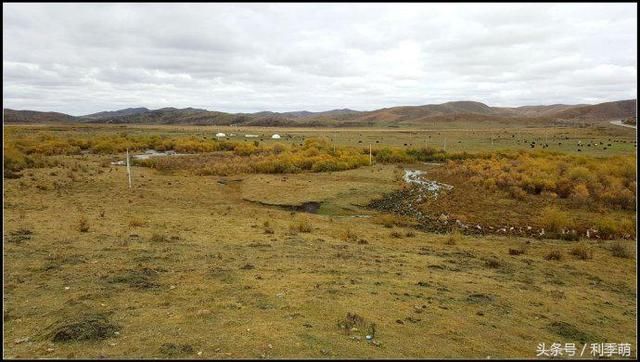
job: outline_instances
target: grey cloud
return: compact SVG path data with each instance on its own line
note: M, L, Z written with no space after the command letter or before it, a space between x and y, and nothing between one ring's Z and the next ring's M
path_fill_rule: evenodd
M413 105L467 99L498 106L558 103L590 103L637 97L637 25L636 4L3 4L3 85L5 107L58 111L77 115L126 107L194 107L233 112L307 110L314 111L346 107L364 110L401 105Z

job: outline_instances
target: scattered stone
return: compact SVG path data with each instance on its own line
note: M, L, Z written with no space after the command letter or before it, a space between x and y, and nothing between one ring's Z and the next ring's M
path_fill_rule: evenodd
M30 339L30 337L25 337L23 338L19 338L14 340L15 345L16 344L20 344L26 342L28 342Z
M407 317L406 316L405 320L411 323L416 323L421 321L421 319L411 317L411 316Z

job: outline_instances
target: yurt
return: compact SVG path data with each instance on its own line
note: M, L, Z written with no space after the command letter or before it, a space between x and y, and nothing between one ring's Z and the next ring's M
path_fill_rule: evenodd
M279 139L282 137L278 134L274 134L270 137L273 139Z
M216 137L226 137L226 134L224 133L218 133L217 132Z

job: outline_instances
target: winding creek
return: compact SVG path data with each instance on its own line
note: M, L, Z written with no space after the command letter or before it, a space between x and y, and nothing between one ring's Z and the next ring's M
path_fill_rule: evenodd
M447 191L453 189L453 186L435 181L426 179L422 177L426 172L418 170L405 169L403 178L406 183L411 184L415 184L421 187L426 191L435 195L436 196L440 191L445 190Z

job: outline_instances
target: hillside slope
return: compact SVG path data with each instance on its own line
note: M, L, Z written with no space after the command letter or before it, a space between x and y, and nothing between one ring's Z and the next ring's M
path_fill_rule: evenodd
M252 113L227 113L194 108L165 108L154 110L143 108L131 108L115 111L100 112L80 117L76 117L61 113L28 111L4 110L4 123L43 123L66 122L136 124L248 125L253 126L392 126L406 125L417 126L434 122L448 122L457 121L474 122L497 121L501 122L560 121L582 121L603 122L636 117L636 100L624 100L593 105L565 105L561 104L534 106L510 107L492 107L480 102L470 101L460 101L418 106L401 106L361 112L348 109L338 109L322 112L297 111L280 113L267 111Z

